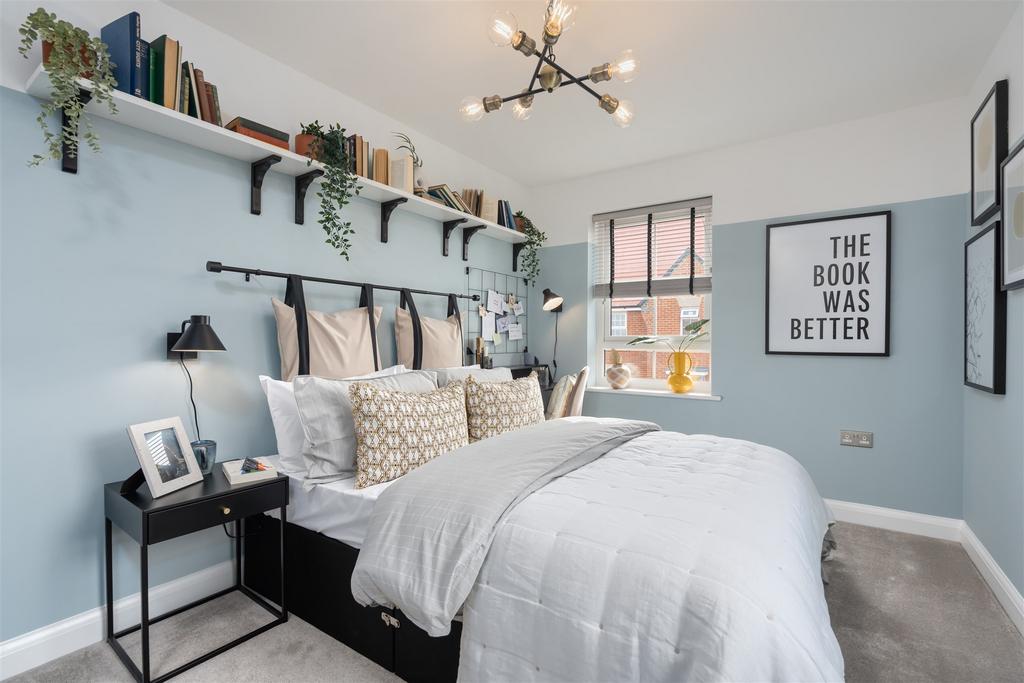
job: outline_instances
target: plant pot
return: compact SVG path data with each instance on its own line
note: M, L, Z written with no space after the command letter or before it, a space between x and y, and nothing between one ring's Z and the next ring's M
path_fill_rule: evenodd
M617 390L624 389L628 387L631 381L631 372L628 367L624 366L620 363L615 363L606 370L606 378L610 387Z
M524 219L521 217L515 217L514 220L515 225L515 229L519 232L525 232Z
M49 64L51 54L54 47L51 41L42 41L42 62L44 66ZM83 64L92 65L92 56L86 48L82 47L80 50L80 54ZM84 71L78 75L90 81L93 75L92 71Z
M692 360L687 352L673 352L672 356L673 370L667 379L668 388L675 393L686 393L692 390L693 386L693 380L687 375L692 366Z
M295 136L295 153L304 156L314 159L318 159L318 156L315 152L315 147L316 135L301 133Z

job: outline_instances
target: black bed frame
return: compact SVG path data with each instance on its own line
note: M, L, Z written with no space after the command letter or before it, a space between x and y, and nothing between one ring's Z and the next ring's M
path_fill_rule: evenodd
M285 523L285 592L290 612L410 683L454 682L457 678L462 622L454 621L449 636L434 638L413 624L398 610L379 607L367 608L358 604L352 596L350 580L359 550L342 542L291 523ZM279 536L280 520L263 515L247 518L244 527L244 582L250 588L274 603L279 605L280 589Z

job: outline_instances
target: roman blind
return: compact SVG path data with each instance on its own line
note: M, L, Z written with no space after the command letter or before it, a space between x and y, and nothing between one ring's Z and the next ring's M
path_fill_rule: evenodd
M594 215L591 239L592 253L593 293L595 297L638 298L706 293L711 291L712 269L712 198L705 197L697 199Z

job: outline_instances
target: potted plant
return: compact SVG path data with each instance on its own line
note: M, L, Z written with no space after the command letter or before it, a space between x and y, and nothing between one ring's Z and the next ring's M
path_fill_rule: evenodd
M325 133L321 125L317 120L310 124L300 124L300 128L301 132L295 136L295 153L315 160L319 160L315 147L317 139L322 139Z
M521 211L517 211L514 215L517 229L525 234L527 240L521 253L521 262L524 272L524 278L528 280L531 285L535 285L536 280L540 273L540 264L538 250L543 245L547 238L546 233L536 228L530 219Z
M41 41L43 48L43 60L51 85L51 100L41 103L41 114L37 117L47 148L47 155L34 154L29 165L37 165L47 158L60 159L66 146L70 158L78 155L78 131L84 104L80 97L80 78L92 79L92 100L107 106L112 115L117 113L113 95L115 85L109 53L106 44L97 37L91 37L88 32L40 8L28 15L19 29L21 40L19 51L26 60L34 44ZM83 138L94 152L100 152L99 140L92 128L91 122L86 117ZM65 120L58 135L49 128L50 117L57 112L63 113Z
M702 319L686 325L684 329L685 335L675 343L664 337L640 336L629 341L627 345L647 345L662 344L668 347L672 354L673 369L667 380L668 387L675 393L686 393L692 390L693 382L688 374L692 366L692 360L686 350L696 341L708 335L704 328L709 323L711 319Z
M317 195L321 201L318 221L327 236L325 242L338 250L339 254L349 261L350 237L354 232L349 221L341 221L339 213L361 189L357 184L357 178L350 168L350 158L345 149L345 129L338 124L331 124L325 129L317 120L310 124L300 124L303 134L312 136L309 151L310 160L307 164L312 165L314 158L322 164L324 173Z
M414 175L419 175L419 171L423 166L423 162L416 150L415 146L410 137L406 134L397 132L392 133L401 140L403 144L395 148L396 151L404 149L408 151L413 161L413 171ZM422 177L417 177L415 181L417 187L424 187Z
M606 378L611 388L616 390L628 388L631 380L631 373L630 368L622 364L622 357L619 350L613 349L611 352L611 364L606 371Z

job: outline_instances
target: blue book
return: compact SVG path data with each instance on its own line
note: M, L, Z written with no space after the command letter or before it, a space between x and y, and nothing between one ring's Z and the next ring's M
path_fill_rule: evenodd
M113 75L117 83L117 90L143 98L141 86L141 19L138 12L132 12L101 28L101 39L107 46L114 66Z
M141 66L140 73L140 83L138 96L144 99L149 99L149 83L150 71L149 42L144 40L140 40L140 62Z

